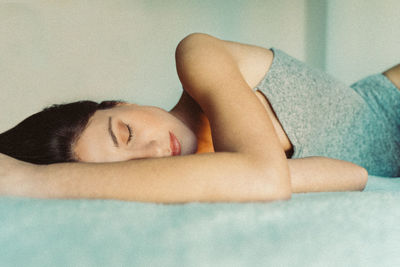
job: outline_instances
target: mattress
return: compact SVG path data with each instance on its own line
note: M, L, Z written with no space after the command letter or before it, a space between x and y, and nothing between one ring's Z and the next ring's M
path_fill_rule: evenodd
M180 266L400 266L400 178L389 178L370 176L366 189L362 192L339 192L294 194L291 200L266 203L221 203L155 204L110 200L64 199L54 200L7 197L0 198L0 266Z

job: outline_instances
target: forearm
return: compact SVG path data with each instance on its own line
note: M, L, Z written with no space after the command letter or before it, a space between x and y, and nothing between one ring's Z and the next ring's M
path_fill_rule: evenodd
M350 162L323 157L306 157L308 158L288 159L288 163L291 175L292 189L292 193L315 192L338 191L352 191L363 190L367 182L368 174L364 168Z
M26 186L16 195L38 198L61 198L116 199L130 201L165 203L208 202L233 202L268 201L280 199L278 184L271 184L274 173L270 173L238 154L232 153L211 153L207 154L137 160L111 163L65 163L39 166L39 170L34 173L33 177L27 177L23 182ZM186 164L189 157L192 164ZM165 168L166 164L170 168Z

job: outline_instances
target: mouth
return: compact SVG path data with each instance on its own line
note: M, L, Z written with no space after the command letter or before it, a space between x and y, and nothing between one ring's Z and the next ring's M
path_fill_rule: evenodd
M180 155L181 153L181 145L175 135L171 132L169 132L170 136L170 147L172 152L172 156Z

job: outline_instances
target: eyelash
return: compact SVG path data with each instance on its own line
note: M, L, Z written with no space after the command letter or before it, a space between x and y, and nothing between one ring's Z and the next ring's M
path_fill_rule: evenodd
M125 125L127 126L129 133L129 135L127 143L129 143L132 137L132 129L130 125L128 124Z

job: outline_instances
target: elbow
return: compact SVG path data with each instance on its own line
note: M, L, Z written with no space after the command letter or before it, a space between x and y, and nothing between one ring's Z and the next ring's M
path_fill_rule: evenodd
M344 190L351 191L362 191L365 189L368 179L368 171L364 168L360 166L353 163L351 163L353 168L351 172L350 171L346 180L349 181L347 186Z
M287 165L279 165L274 168L272 168L270 177L273 177L272 182L273 180L274 187L276 188L276 192L273 196L274 200L278 200L282 201L286 200L290 200L292 196L292 192L291 179L289 169Z
M290 200L292 196L292 190L290 184L289 186L285 184L279 183L276 192L273 196L273 200L276 201L283 201Z
M368 172L365 168L361 167L360 166L357 174L359 178L358 187L357 189L360 191L362 191L364 190L368 180Z
M280 194L279 195L276 200L290 200L292 196L292 191L290 187L289 189L281 190Z
M292 191L291 178L287 161L281 161L274 158L272 160L269 158L263 158L258 155L255 157L252 155L247 158L250 163L250 167L248 168L252 170L252 176L257 177L256 182L253 186L253 188L257 193L257 200L262 202L277 201L281 201L290 200L292 196Z
M264 181L268 181L268 186L266 187L268 191L265 195L266 197L265 201L283 201L290 200L292 196L292 192L290 174L287 172L277 168L271 168L263 173L268 174L263 177Z

